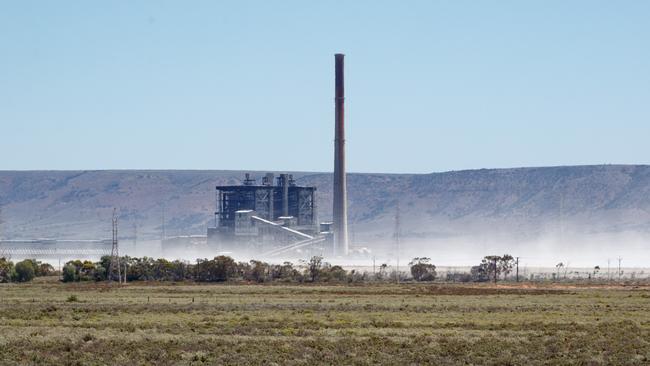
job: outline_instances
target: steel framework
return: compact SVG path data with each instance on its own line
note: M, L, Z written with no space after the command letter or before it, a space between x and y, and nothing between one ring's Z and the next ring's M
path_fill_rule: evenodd
M119 253L118 232L118 220L115 208L113 212L112 223L112 243L111 256L109 268L109 271L107 275L107 279L111 282L116 274L118 283L120 283L122 278L121 273L121 269Z

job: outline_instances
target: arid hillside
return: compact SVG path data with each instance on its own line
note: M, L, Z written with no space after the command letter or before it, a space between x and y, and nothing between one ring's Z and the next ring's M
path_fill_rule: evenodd
M489 233L494 237L505 237L523 240L544 236L625 233L645 236L650 229L650 166L605 165L601 166L586 166L475 170L413 175L375 174L349 174L349 205L352 236L360 241L388 239L394 231L394 217L399 200L402 237L417 239L454 238ZM134 234L136 224L139 238L160 238L163 211L165 218L165 229L168 235L203 234L213 218L215 201L214 186L221 184L236 184L244 177L242 171L3 171L0 175L0 202L2 206L3 234L6 238L54 237L59 238L100 238L109 236L111 212L114 206L120 211L122 237ZM318 207L320 220L329 220L331 215L331 175L324 173L293 173L299 184L318 186ZM261 177L262 172L252 172L254 176Z

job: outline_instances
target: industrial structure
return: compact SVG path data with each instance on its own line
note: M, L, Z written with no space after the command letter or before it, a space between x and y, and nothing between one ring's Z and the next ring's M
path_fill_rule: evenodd
M208 246L215 247L222 251L246 251L274 255L322 243L330 244L316 248L336 256L343 256L349 253L347 211L347 193L345 159L344 78L344 54L335 54L335 132L333 190L333 223L318 224L316 205L316 187L297 186L291 174L281 174L276 180L273 173L267 173L259 183L247 173L241 185L216 186L216 207L214 227L208 229L207 238Z
M335 54L335 132L332 219L332 223L318 223L315 187L298 185L291 174L281 174L277 177L272 173L256 178L247 173L240 185L216 186L216 207L213 227L208 228L206 236L180 236L166 239L165 226L165 206L162 210L161 241L162 251L170 251L180 246L200 249L204 244L208 249L220 252L249 252L258 255L274 255L294 251L312 250L319 254L343 256L349 253L347 211L347 195L345 157L344 78L344 54ZM0 241L5 249L10 252L33 256L60 257L64 255L112 255L109 277L120 277L120 269L117 230L117 215L113 213L112 240L92 241L33 240L23 241Z
M208 229L208 245L222 251L255 251L259 253L270 253L282 248L296 247L295 249L323 242L327 235L321 233L316 214L316 188L297 185L291 174L281 174L276 180L273 173L267 173L262 179L260 184L247 173L241 185L216 186L217 208L215 215L215 226Z
M116 277L119 284L122 282L121 268L120 261L119 251L118 232L118 218L116 213L116 209L114 209L112 219L112 245L110 261L109 270L107 274L108 281L112 281ZM126 277L126 273L124 273L124 277Z
M344 111L344 54L335 54L335 145L333 187L333 218L334 240L334 255L347 255L349 250L348 240L347 199L346 168L345 159L345 134Z

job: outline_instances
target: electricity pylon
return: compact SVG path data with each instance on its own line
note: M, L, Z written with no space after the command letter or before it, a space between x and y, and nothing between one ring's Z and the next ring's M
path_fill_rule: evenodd
M7 250L3 247L4 231L3 232L4 227L3 226L4 222L2 216L2 207L0 207L0 258L6 258L4 259L10 260L10 256Z
M400 256L400 233L401 229L400 224L400 206L399 201L397 201L395 217L394 241L396 253L396 280L398 284L400 281L400 262L399 264Z
M108 281L111 282L116 275L118 283L121 283L121 270L119 253L118 236L118 221L116 213L116 208L113 212L112 223L112 248L109 269L107 276Z

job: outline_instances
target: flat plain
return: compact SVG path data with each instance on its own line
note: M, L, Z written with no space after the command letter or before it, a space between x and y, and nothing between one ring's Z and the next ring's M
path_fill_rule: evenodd
M326 285L285 284L257 285L245 284L133 283L122 286L93 283L61 284L49 278L28 284L0 284L0 364L74 364L85 365L118 364L194 365L207 364L360 364L476 364L555 365L650 364L650 288L641 286L514 285L404 284Z

